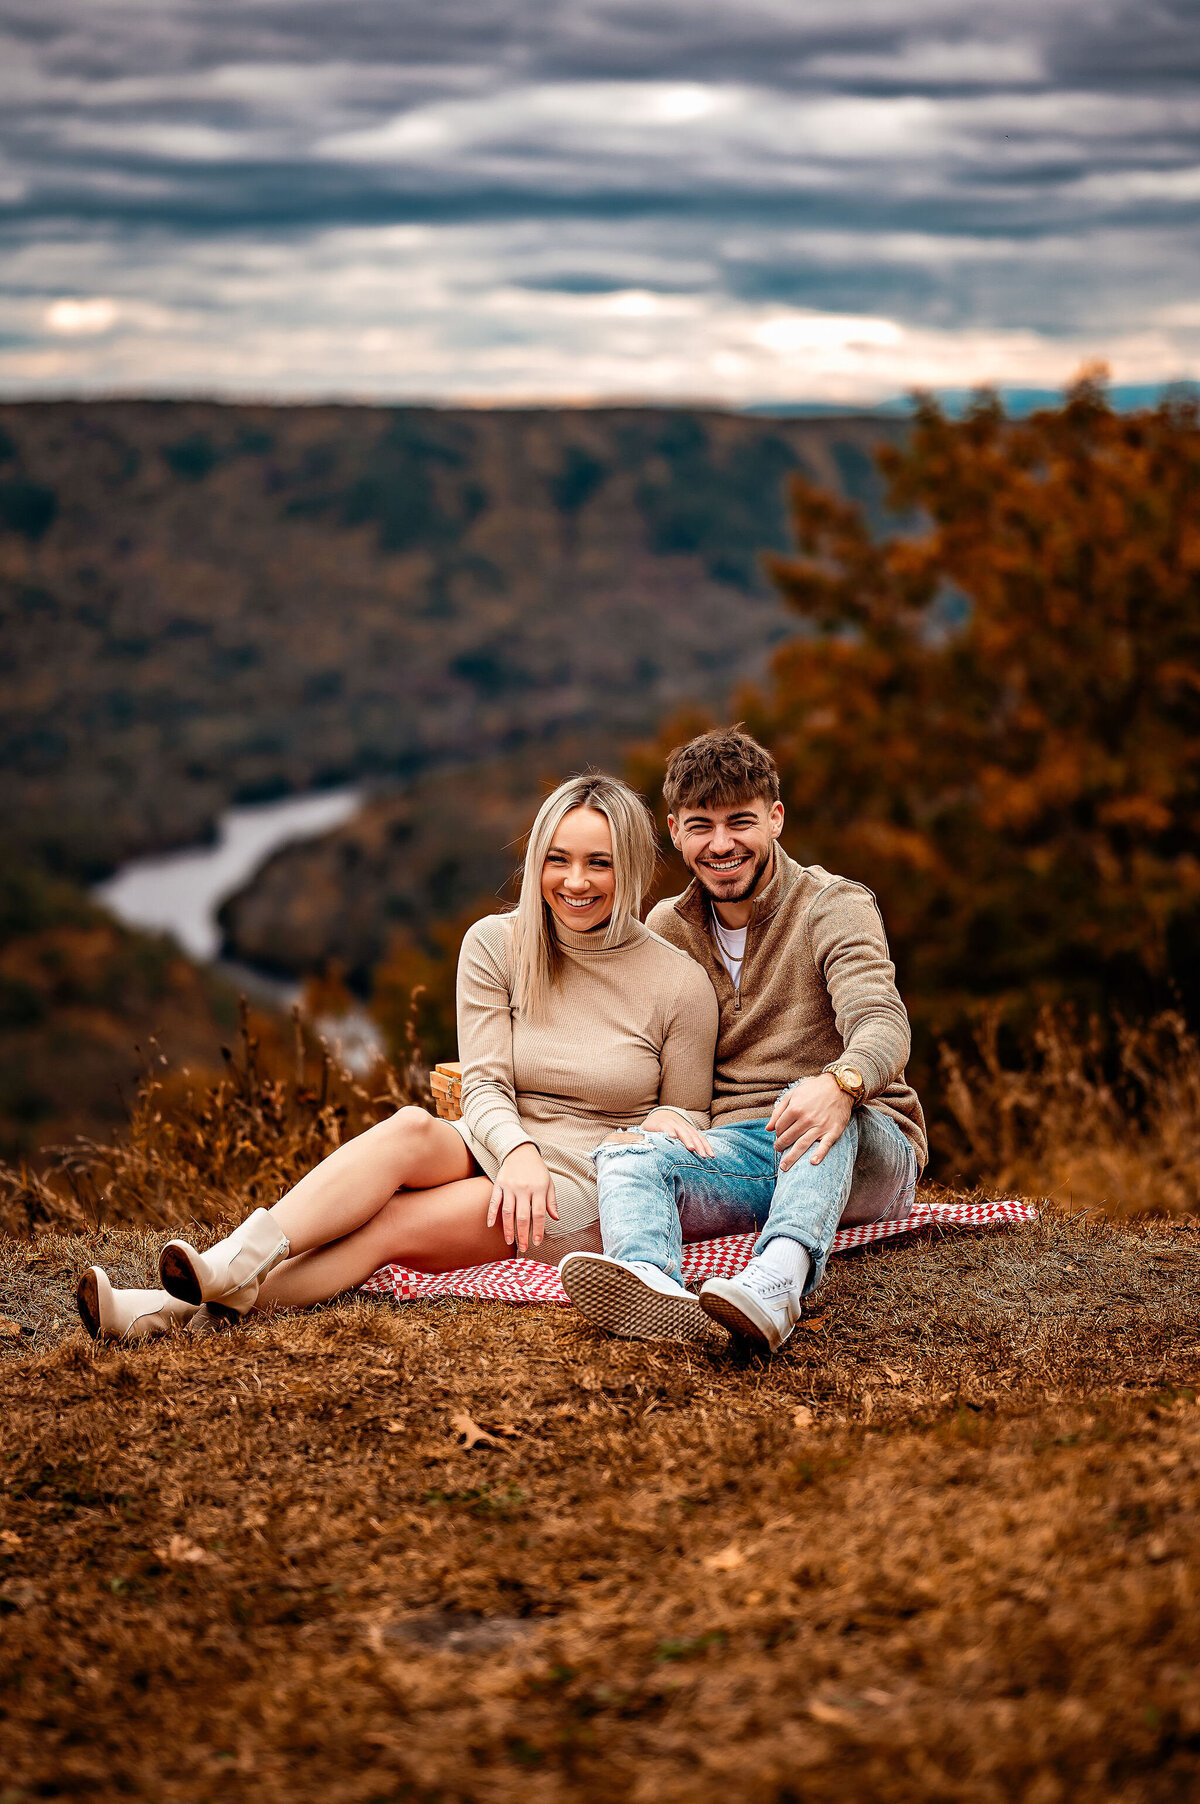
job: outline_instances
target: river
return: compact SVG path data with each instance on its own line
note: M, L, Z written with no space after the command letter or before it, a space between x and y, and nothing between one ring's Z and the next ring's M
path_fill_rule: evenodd
M197 963L214 963L222 946L217 914L222 903L245 884L276 850L289 843L320 836L354 816L363 801L363 791L355 786L285 798L280 801L232 807L219 817L213 843L131 860L93 889L94 898L129 927L171 934ZM314 1025L331 1041L344 1064L357 1073L370 1068L382 1050L378 1030L365 1010L354 1010L349 1016L321 1019ZM288 1006L300 995L300 985L289 985L254 969L222 961L218 969L261 999Z

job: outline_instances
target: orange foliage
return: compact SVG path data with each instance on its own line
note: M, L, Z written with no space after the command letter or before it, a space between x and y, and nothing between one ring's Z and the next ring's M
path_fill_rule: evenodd
M790 494L798 554L767 558L768 572L808 629L775 655L771 692L740 698L747 726L776 752L789 813L788 842L802 857L864 880L879 894L908 996L928 1022L947 1024L970 997L1027 997L1032 987L1144 1002L1172 980L1195 983L1192 943L1200 900L1200 430L1195 402L1171 398L1149 412L1114 414L1095 371L1082 376L1060 406L1015 423L986 395L958 422L922 401L907 446L880 453L894 507L919 523L916 531L873 541L859 511L797 478Z
M383 1031L392 1058L404 1060L414 1046L427 1066L457 1056L456 999L457 959L463 936L475 921L497 911L497 898L483 897L475 905L446 921L433 923L422 941L401 928L393 933L386 956L373 972L370 1012Z

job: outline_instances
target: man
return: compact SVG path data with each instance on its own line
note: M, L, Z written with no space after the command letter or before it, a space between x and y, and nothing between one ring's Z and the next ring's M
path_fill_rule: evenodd
M596 1152L604 1254L571 1254L560 1267L564 1287L584 1312L611 1332L650 1338L712 1336L709 1317L735 1335L774 1351L785 1342L801 1316L801 1300L819 1284L839 1222L885 1219L906 1214L928 1153L921 1105L904 1077L911 1036L877 904L869 889L822 869L793 862L778 843L784 819L775 761L757 742L736 727L703 734L670 754L664 787L670 835L693 879L683 894L656 905L646 924L706 967L721 1008L710 1129L706 1137L688 1123L653 1136L631 1131ZM750 1263L736 1279L708 1279L697 1299L680 1284L682 1241L753 1231L759 1231Z

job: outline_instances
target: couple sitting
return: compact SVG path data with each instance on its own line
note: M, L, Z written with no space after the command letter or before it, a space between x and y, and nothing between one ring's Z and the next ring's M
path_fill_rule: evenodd
M657 859L653 819L634 791L602 774L569 779L543 803L530 833L517 909L480 920L464 937L457 976L463 1119L451 1124L410 1106L337 1149L270 1209L260 1209L205 1254L174 1240L161 1253L162 1291L115 1290L100 1267L85 1272L77 1291L81 1317L92 1335L140 1340L188 1320L195 1330L263 1308L312 1305L354 1288L387 1263L436 1272L522 1255L559 1263L564 1288L590 1319L616 1334L689 1339L711 1338L714 1324L773 1351L787 1339L821 1276L838 1225L906 1215L927 1150L920 1103L904 1077L910 1034L875 899L863 886L793 861L777 843L784 819L774 761L753 739L733 728L704 734L670 755L664 789L672 840L694 878L683 894L638 919ZM756 1230L753 1260L736 1279L710 1279L696 1297L680 1284L682 1243Z

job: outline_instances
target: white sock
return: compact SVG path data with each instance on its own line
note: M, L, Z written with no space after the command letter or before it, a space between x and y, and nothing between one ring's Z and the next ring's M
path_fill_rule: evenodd
M802 1295L811 1267L811 1257L806 1248L797 1241L784 1236L777 1236L769 1242L759 1257L762 1264L794 1285L798 1294Z

